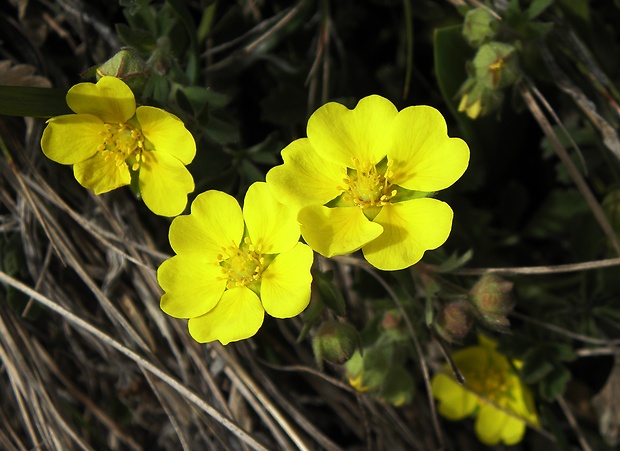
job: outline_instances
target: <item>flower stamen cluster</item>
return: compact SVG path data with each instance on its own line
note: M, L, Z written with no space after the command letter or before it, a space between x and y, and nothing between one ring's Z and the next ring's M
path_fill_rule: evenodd
M140 130L125 123L111 124L105 123L104 130L99 133L103 140L102 144L97 147L97 150L102 153L103 158L107 162L114 160L117 167L132 162L131 167L132 171L137 171L144 160L142 153L144 150L144 136Z
M510 384L505 376L505 372L494 368L482 368L473 373L468 379L466 383L467 387L477 394L482 396L481 400L484 402L484 398L488 399L490 402L499 407L506 407L507 401L511 398L510 389Z
M353 169L348 168L343 170L347 174L343 180L344 186L339 188L344 192L343 199L346 202L352 202L354 205L363 209L381 207L386 205L396 194L397 190L393 188L391 181L393 174L391 167L393 164L392 160L388 160L382 169L380 164L376 165L367 162L362 164L357 158L353 158Z
M222 247L222 253L217 256L225 280L227 280L227 289L239 287L244 287L260 280L265 264L265 259L262 254L260 246L254 246L249 237L245 237L240 247L233 246L227 247Z

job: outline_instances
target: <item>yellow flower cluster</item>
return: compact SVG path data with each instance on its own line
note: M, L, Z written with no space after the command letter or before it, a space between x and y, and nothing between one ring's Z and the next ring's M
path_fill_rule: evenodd
M176 255L162 263L157 278L164 291L160 307L172 317L189 318L189 332L198 342L242 340L255 334L263 322L264 312L281 319L297 315L309 304L313 250L327 257L351 253L361 249L366 260L381 270L403 269L418 262L426 251L443 245L451 230L453 212L447 204L431 197L434 192L449 187L462 175L468 165L469 149L461 139L448 137L444 117L436 110L427 106L408 107L399 112L389 100L375 95L363 98L352 111L337 103L326 103L309 118L306 137L294 141L282 151L283 164L269 170L266 183L256 183L249 188L242 208L232 196L213 190L196 196L189 215L174 218L170 228L170 242ZM157 215L178 216L186 207L188 194L194 190L194 181L186 167L197 153L194 138L177 117L159 108L137 105L131 89L120 79L105 75L96 83L81 83L68 90L67 103L75 113L49 119L41 143L44 154L58 163L70 165L78 182L98 195L128 184L136 185L145 204ZM306 244L298 242L301 234Z

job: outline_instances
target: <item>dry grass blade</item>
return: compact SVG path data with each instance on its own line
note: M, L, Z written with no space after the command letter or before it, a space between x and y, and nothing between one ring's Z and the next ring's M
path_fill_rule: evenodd
M515 275L519 274L528 275L534 275L555 274L593 270L611 267L620 265L620 258L607 259L587 262L547 266L518 267L474 268L468 268L458 269L449 272L456 275L472 275L494 274ZM431 265L425 265L425 267L432 271L439 269Z
M61 316L73 326L86 332L95 337L102 343L120 352L141 367L160 379L188 400L212 417L255 450L266 450L263 446L241 429L234 423L223 416L206 402L178 381L156 366L114 339L46 297L41 295L22 283L0 271L0 281L20 291Z
M592 192L565 149L554 132L549 122L541 110L533 96L530 89L523 82L519 82L519 87L520 93L533 116L551 143L558 156L566 168L578 189L584 198L598 223L619 256L620 254L620 243L600 204Z

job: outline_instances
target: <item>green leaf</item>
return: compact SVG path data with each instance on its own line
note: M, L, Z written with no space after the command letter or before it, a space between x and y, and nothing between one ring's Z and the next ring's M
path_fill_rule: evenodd
M558 0L557 4L559 5L564 12L578 19L586 24L590 24L590 15L589 0Z
M438 272L450 272L460 268L464 266L468 262L472 259L474 250L470 249L460 256L456 253L454 253L446 260L442 263L438 269Z
M143 53L150 53L157 48L157 42L155 37L151 32L144 30L135 28L131 28L125 24L119 23L116 27L117 32L121 39L128 45Z
M67 91L63 89L55 88L45 88L14 86L0 86L0 114L16 116L50 117L73 113L67 105L65 99Z
M571 380L571 373L562 365L557 365L544 379L539 386L539 392L542 398L548 401L552 401L565 392L567 383Z
M232 124L216 117L211 116L209 121L204 128L209 137L219 144L225 145L238 142L240 138L238 128Z
M148 5L150 2L150 0L119 0L119 4L127 10L129 14L133 15L144 6Z
M434 44L435 70L438 83L444 99L454 114L457 115L457 106L455 98L461 85L467 77L465 68L467 60L473 54L473 50L470 48L462 35L462 25L453 26L436 29L434 35Z
M332 281L333 276L333 272L329 271L324 273L317 271L313 271L313 277L321 299L327 307L331 309L339 315L343 317L346 313L346 304L343 295L334 284Z
M550 352L552 355L552 357L560 361L568 362L575 361L577 357L572 347L566 344L557 343L550 346Z
M534 0L526 11L526 17L530 20L534 19L544 12L550 5L554 3L554 0Z
M555 367L553 363L549 359L548 355L540 348L533 348L525 354L524 359L523 366L521 369L521 378L524 383L529 384L533 384L538 382L554 371Z

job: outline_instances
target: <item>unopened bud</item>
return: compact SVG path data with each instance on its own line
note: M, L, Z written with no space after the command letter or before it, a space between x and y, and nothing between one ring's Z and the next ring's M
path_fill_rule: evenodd
M460 91L461 99L458 108L458 112L464 112L469 118L473 119L490 114L495 111L501 106L504 97L503 92L491 89L480 83L477 83L474 79L470 78L463 85Z
M399 313L394 311L386 311L383 316L381 323L381 326L386 330L391 330L396 328L400 325L401 321L401 317Z
M133 92L139 94L143 89L148 77L148 69L146 64L134 49L128 48L124 48L97 68L97 78L104 76L112 76L121 79L131 88Z
M313 349L318 366L322 367L324 360L335 364L342 364L349 360L358 347L359 341L358 333L354 327L348 324L333 320L330 320L323 323L319 328L313 340Z
M463 30L463 35L471 46L478 47L494 38L498 25L498 21L486 8L476 8L467 12L464 19Z
M481 84L487 88L494 90L502 89L515 83L521 75L516 48L512 45L500 42L493 41L485 44L480 47L474 58L472 63L476 82Z
M509 322L506 316L515 306L516 300L512 291L513 283L493 274L488 274L483 276L472 288L470 291L471 300L487 325L498 330L504 330L509 326Z
M470 330L473 322L470 310L470 304L464 300L457 300L444 305L438 313L437 319L435 323L435 328L442 337L449 342L461 343Z

